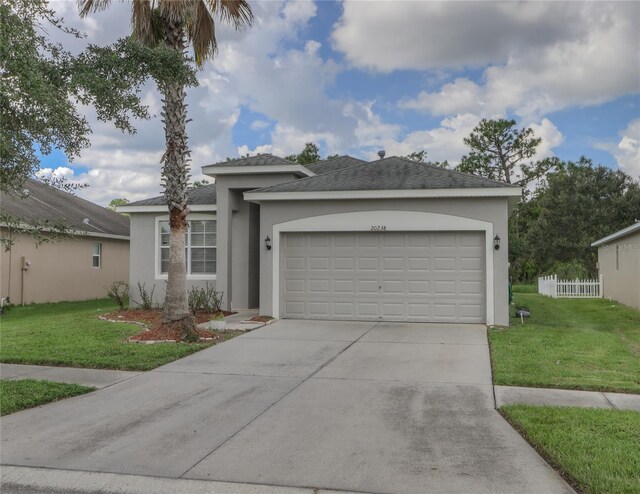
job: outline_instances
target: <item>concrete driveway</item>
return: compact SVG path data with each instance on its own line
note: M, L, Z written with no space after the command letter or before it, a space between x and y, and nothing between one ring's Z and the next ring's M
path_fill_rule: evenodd
M561 493L573 491L495 411L486 334L484 326L310 321L283 320L121 383L85 395L2 418L2 464L193 479L381 493L386 492Z

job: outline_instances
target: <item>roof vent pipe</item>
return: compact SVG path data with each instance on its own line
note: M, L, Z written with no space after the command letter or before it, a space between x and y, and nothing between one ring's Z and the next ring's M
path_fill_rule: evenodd
M385 153L386 154L384 150L380 150L378 153L379 158L382 159L385 157Z

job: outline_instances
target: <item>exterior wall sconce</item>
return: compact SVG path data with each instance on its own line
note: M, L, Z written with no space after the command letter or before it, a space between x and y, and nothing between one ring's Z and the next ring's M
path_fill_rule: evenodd
M269 236L267 236L264 240L266 249L269 251L272 249L271 240Z
M500 249L500 238L497 234L494 238L494 248L496 251Z

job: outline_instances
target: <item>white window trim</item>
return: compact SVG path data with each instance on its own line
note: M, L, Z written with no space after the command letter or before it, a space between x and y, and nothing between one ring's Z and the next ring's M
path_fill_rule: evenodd
M169 221L169 214L155 217L155 223L154 234L155 238L154 242L155 250L155 259L154 263L155 269L155 280L167 280L169 275L165 273L161 273L160 238L160 222L165 221ZM217 280L217 273L215 274L187 274L187 280ZM191 213L188 217L188 221L193 220L217 220L216 214L197 214ZM217 257L218 243L216 240L216 255ZM216 226L216 238L217 236L217 224Z
M280 246L281 234L289 232L353 232L370 232L372 225L385 225L387 231L481 231L485 233L486 325L493 325L495 320L494 303L494 249L493 245L494 231L493 223L456 216L426 212L404 211L363 211L359 212L342 213L309 217L273 225L272 238L272 308L274 317L280 317L280 264L281 258Z
M95 269L101 269L102 267L102 243L97 242L93 242L95 243L92 243L92 268ZM96 245L100 246L99 247L98 259L99 263L97 267L93 265L93 260L96 256L93 252L93 247Z

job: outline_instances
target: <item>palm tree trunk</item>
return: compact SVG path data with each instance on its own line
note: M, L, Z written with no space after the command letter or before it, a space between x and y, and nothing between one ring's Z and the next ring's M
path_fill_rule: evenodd
M181 322L184 338L191 334L196 324L189 310L186 281L185 234L187 230L187 216L189 212L187 205L187 191L189 176L189 160L190 152L187 144L185 90L182 84L168 84L162 88L164 94L162 116L165 132L166 150L162 158L162 179L164 183L165 193L170 215L170 252L164 311L165 322ZM172 48L183 53L185 48L183 25L163 20L165 43Z

